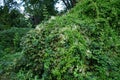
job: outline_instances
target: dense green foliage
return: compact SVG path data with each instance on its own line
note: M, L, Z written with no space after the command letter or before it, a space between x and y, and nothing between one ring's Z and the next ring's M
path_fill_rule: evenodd
M56 11L54 6L58 0L24 0L22 1L26 4L24 4L25 10L25 12L29 14L30 18L29 18L31 21L31 23L33 26L34 27L40 23L44 20L49 19L51 15L56 15L57 13L57 11ZM47 15L44 13L49 13Z
M22 41L23 51L25 53L26 61L28 61L26 64L26 69L28 69L32 70L34 74L39 75L40 78L45 80L50 79L50 80L55 79L60 80L75 79L79 80L88 79L102 80L111 79L118 80L120 71L119 70L119 53L120 43L118 33L119 35L119 7L117 6L120 1L114 1L112 0L108 2L109 1L98 0L94 1L90 0L85 0L80 3L72 10L64 16L61 18L56 18L56 20L50 21L46 24L40 25L40 28L38 28L32 31L25 36ZM60 42L62 41L63 43Z
M64 79L66 79L71 76L66 74L73 74L73 75L74 79L76 75L79 70L75 71L75 75L73 73L74 71L69 71L73 68L77 68L79 65L79 69L83 68L83 65L84 67L86 63L85 61L89 56L87 58L87 52L86 45L84 41L85 41L83 37L78 31L78 30L73 27L73 29L69 28L71 27L58 28L60 27L51 28L43 27L45 28L40 28L40 30L36 30L32 31L25 36L22 41L24 41L20 44L23 46L23 53L25 53L25 59L28 61L26 65L26 69L29 69L33 71L33 73L38 74L36 75L42 76L43 79L61 79L62 75L64 75ZM84 71L80 71L83 72L84 74ZM77 69L72 69L75 70ZM53 77L48 77L51 76Z
M22 56L20 52L17 51L21 51L20 45L20 41L23 36L31 29L29 28L17 28L13 27L10 29L4 30L0 32L0 79L3 80L5 79L1 77L4 77L9 75L8 71L9 72L11 73L10 70L13 70L14 65L15 66L17 59L18 61L21 57L19 56ZM5 74L4 76L2 75L4 72ZM13 73L12 75L14 75ZM9 78L8 76L7 78Z
M29 20L25 19L24 15L20 13L21 12L17 9L9 9L8 7L4 6L0 6L0 31L3 30L10 29L12 27L20 27L18 28L23 27L21 28L29 27Z
M13 28L1 31L0 34L0 44L2 48L3 46L3 49L13 48L16 49L21 46L19 46L20 42L20 38L24 36L30 29L31 28L17 28L13 27Z
M119 73L120 75L120 57L120 26L120 6L119 8L120 1L118 0L81 0L74 8L67 13L62 16L55 17L55 19L52 19L39 25L34 29L30 31L23 37L22 36L21 42L20 44L22 49L20 53L17 53L11 56L11 59L8 55L3 58L9 57L9 59L14 62L12 69L7 69L5 75L4 74L5 77L9 73L12 80L16 79L21 80L28 80L26 79L33 80L119 80L120 78ZM20 56L19 59L13 58L15 56ZM13 75L14 74L18 77L13 77ZM13 74L12 74L10 73L13 72ZM13 61L16 60L15 62Z

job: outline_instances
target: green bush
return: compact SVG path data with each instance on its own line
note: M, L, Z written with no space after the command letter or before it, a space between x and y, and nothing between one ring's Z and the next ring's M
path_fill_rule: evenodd
M74 71L68 72L65 71L68 69L68 71L73 68L75 68L72 70L76 70L77 69L76 73L73 74L73 78L74 77L77 75L79 75L79 69L83 69L84 70L80 72L83 73L84 73L86 69L86 67L83 67L87 65L86 60L86 58L91 56L87 55L87 48L86 43L83 37L73 25L73 28L71 27L58 28L48 29L47 27L36 29L32 31L30 31L24 38L23 36L22 42L21 44L23 48L23 52L25 53L26 60L28 61L25 67L28 68L33 71L33 73L41 75L42 79L43 78L49 79L52 74L54 76L50 79L54 79L56 76L56 80L58 78L62 79L63 74L61 73L72 74L73 72ZM64 75L64 78L66 79L69 77L65 77L67 75ZM74 66L71 65L75 64L74 65ZM54 71L57 70L59 71ZM77 68L78 66L78 70ZM49 73L50 71L50 75ZM47 76L49 77L46 77Z
M2 80L6 80L7 79L11 80L12 77L15 77L15 73L16 74L14 70L14 68L15 68L18 61L19 59L20 61L22 56L23 58L23 54L20 52L16 53L15 53L11 55L12 54L5 54L1 57L0 58L0 79ZM4 53L4 52L3 51L3 53Z
M20 68L22 68L26 70L31 70L34 75L38 75L40 79L47 80L119 80L120 78L119 73L120 75L120 68L119 66L120 64L119 60L120 52L119 47L120 49L119 22L120 14L120 9L118 5L120 2L119 0L82 0L78 3L76 7L72 9L72 10L61 17L56 17L56 19L55 20L51 20L43 24L40 24L40 26L33 30L32 30L23 37L22 40L21 44L22 50L25 56L25 65L19 64L18 62L18 64L23 66L16 66Z
M21 55L20 53L20 55L15 52L17 52L21 50L19 44L22 36L26 34L30 29L28 28L10 28L12 29L5 30L0 32L0 79L4 80L3 79L3 76L5 79L7 75L8 77L6 78L8 78L10 74L14 73L13 71L15 66Z
M13 28L7 30L1 31L0 32L0 45L4 48L2 49L6 51L7 52L11 52L9 51L14 50L17 49L15 50L19 49L19 45L21 37L25 35L30 29L31 28L17 28L13 27Z

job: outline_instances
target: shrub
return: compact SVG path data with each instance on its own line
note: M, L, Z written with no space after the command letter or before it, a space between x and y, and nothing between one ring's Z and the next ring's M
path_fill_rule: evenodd
M5 49L5 51L8 50L8 52L10 52L10 50L15 50L16 49L16 50L19 49L19 43L20 43L20 40L22 36L25 35L30 30L30 28L15 28L15 27L12 28L11 29L5 30L0 32L0 44L3 47L3 51ZM9 50L8 50L9 49Z
M78 31L76 28L71 29L71 27L59 28L47 29L47 27L45 28L39 28L39 30L37 29L34 30L29 32L22 40L22 42L21 44L23 48L23 52L25 53L25 56L28 62L26 65L26 69L28 68L34 72L32 73L38 74L43 78L47 78L49 79L51 75L53 75L51 79L53 79L56 77L61 78L59 79L67 79L66 75L64 75L64 78L62 78L62 73L71 74L73 74L73 77L77 76L79 71L79 69L84 70L80 72L84 74L86 67L82 67L85 66L86 66L86 62L87 52L86 53L87 48L86 43L83 37ZM73 70L75 70L77 69L76 73L73 73L73 71L69 72L65 71L68 69L69 70L71 69L74 68ZM74 65L74 66L71 65L75 64ZM54 71L57 70L59 71ZM49 73L50 70L50 75ZM49 77L46 77L47 76Z
M119 47L120 49L119 25L119 12L120 10L118 6L117 6L120 1L118 0L81 0L81 2L77 4L77 6L67 13L60 18L61 17L56 17L56 19L45 23L40 25L40 28L36 28L35 30L30 31L27 35L22 38L21 46L24 54L25 54L26 63L24 64L27 64L22 67L26 70L30 70L32 71L34 75L39 75L39 78L45 80L69 80L67 79L74 80L119 80L120 66L119 68L120 63L119 60L120 52Z
M23 54L20 52L16 53L15 53L11 55L12 54L4 54L0 59L0 79L2 80L6 80L7 79L14 80L10 78L14 77L15 77L14 67L15 68L18 61L19 59L20 61L21 57L23 57ZM4 53L4 52L3 51L3 53Z

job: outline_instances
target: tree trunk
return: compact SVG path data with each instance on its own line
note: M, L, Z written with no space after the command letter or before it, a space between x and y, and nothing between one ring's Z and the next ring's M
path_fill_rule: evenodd
M68 10L74 7L77 2L76 0L62 0L65 5L67 9Z

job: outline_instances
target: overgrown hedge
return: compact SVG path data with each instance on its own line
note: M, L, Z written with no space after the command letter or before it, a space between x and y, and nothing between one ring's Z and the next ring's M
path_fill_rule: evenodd
M120 10L119 3L120 5L120 0L81 0L77 5L77 6L67 13L61 17L56 17L56 19L55 20L51 20L43 24L41 24L35 29L31 31L25 36L22 39L21 45L25 60L26 61L21 64L20 65L19 61L16 67L26 71L31 71L34 75L38 75L39 79L46 80L119 80L120 78L119 73L120 75L120 61L119 63L120 57L120 40L119 31Z
M25 55L27 61L28 61L25 67L26 67L26 69L32 70L34 74L38 75L43 79L61 79L74 78L78 78L79 80L80 76L78 75L84 75L85 72L87 68L87 66L86 66L88 62L85 60L90 57L91 57L87 51L89 51L87 48L86 43L84 38L74 26L73 26L72 30L71 27L57 28L47 29L47 27L42 28L38 29L40 30L36 29L30 32L22 39L22 43L21 44L23 48L23 51Z

